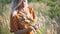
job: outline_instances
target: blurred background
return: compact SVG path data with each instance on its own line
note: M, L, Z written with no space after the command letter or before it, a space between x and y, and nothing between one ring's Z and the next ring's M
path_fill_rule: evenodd
M28 0L29 6L33 7L36 13L37 17L37 22L41 24L39 25L43 25L37 30L37 34L60 34L60 0ZM0 0L0 34L13 34L15 33L10 33L10 29L9 31L10 27L10 15L12 10L10 6L10 4L12 0Z

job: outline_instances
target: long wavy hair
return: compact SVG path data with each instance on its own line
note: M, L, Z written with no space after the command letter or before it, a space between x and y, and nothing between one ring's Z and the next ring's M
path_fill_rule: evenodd
M19 13L21 9L22 10L25 10L26 7L28 7L28 3L27 0L12 0L11 4L12 12L11 13L13 16L17 14L15 13Z
M12 11L13 10L15 10L24 8L24 7L28 6L27 0L13 0L11 4Z

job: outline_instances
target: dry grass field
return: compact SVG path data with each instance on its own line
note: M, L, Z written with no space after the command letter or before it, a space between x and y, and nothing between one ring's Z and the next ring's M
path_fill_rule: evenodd
M40 0L43 2L37 2L33 1L35 2L30 2L29 5L29 6L33 7L37 16L37 23L40 23L41 27L37 30L37 34L60 34L60 26L59 28L60 24L60 20L59 22L60 18L60 5L58 0L53 2L52 2L49 0L50 1L47 0L43 1L45 0ZM12 10L10 6L10 3L1 2L3 1L1 0L0 3L0 34L14 34L9 32L11 31L9 30L10 28L10 14ZM4 5L4 3L5 3L5 4ZM30 1L30 0L29 0L29 1Z

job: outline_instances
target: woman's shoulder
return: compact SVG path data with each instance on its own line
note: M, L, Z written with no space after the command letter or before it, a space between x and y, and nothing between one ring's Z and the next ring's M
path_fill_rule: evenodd
M27 7L31 10L34 9L30 6Z

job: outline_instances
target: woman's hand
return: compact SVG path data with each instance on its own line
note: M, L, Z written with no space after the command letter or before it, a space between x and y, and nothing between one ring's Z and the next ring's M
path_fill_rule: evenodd
M40 24L37 24L33 26L35 30L39 29L40 28Z

